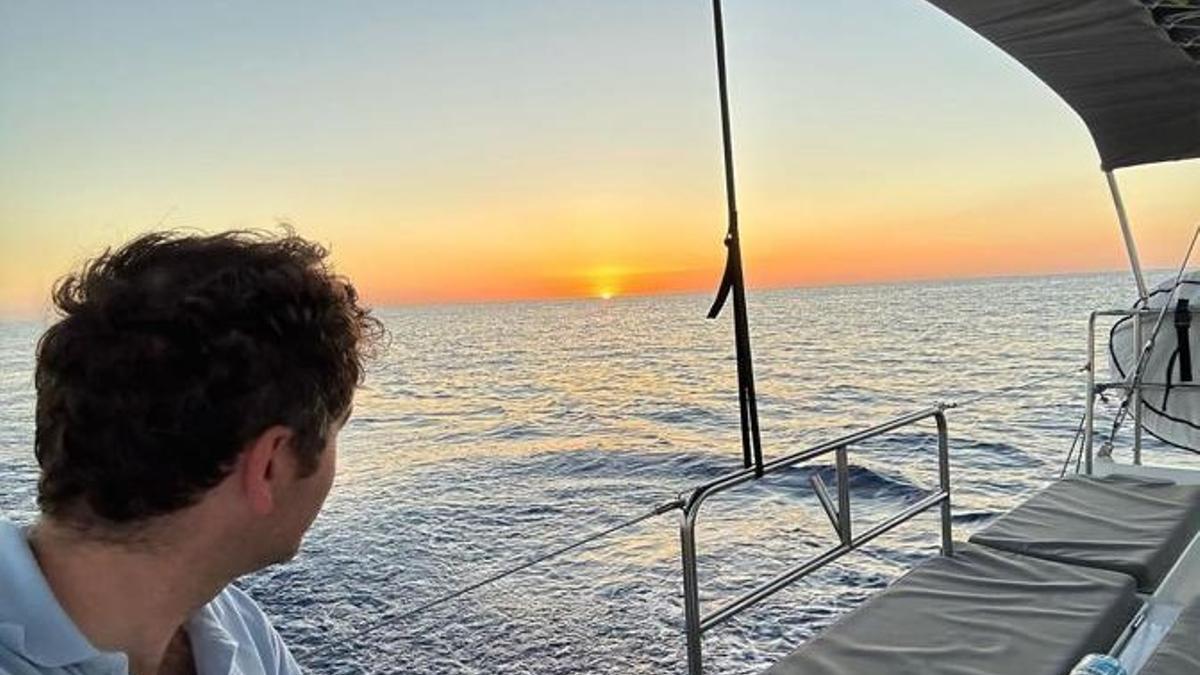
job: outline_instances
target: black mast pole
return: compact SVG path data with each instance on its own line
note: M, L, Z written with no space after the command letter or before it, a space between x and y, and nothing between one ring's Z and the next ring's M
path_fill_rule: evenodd
M762 475L763 463L752 362L738 226L731 131L725 58L723 18L720 0L713 0L713 12L724 160L725 184L728 212L728 230L725 239L727 257L724 275L715 301L708 314L708 318L718 317L732 289L733 297L734 323L744 466L748 468L753 465L758 476Z

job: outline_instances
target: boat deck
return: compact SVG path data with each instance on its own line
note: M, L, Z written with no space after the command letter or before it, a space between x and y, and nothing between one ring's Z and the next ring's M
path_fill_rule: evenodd
M1200 656L1193 624L1200 622L1200 480L1200 470L1128 465L1100 460L1093 474L1054 482L972 537L969 544L955 544L953 557L929 559L767 671L772 674L853 672L925 675L971 671L1021 674L1066 672L1087 653L1106 652L1118 658L1130 675L1193 675L1200 671Z
M1137 675L1148 662L1170 630L1174 627L1184 609L1200 601L1200 534L1196 534L1154 593L1144 596L1146 603L1144 609L1113 652L1131 675ZM1167 479L1181 485L1200 485L1200 470L1155 466L1132 466L1098 458L1094 467L1095 475L1110 475L1116 473L1159 479Z

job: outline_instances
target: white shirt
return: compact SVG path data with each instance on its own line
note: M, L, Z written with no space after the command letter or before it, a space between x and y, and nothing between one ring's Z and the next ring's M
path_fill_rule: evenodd
M128 661L124 653L102 652L94 648L58 603L30 549L25 530L0 519L0 675L128 675ZM256 603L244 592L231 585L191 617L186 626L198 675L300 675L302 671L280 637Z

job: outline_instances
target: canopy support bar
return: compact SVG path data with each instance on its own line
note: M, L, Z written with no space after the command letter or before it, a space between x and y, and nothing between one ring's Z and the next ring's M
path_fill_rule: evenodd
M738 225L727 79L726 72L723 20L720 0L713 0L714 27L722 132L723 150L728 217L728 230L725 239L727 250L726 266L717 296L708 314L709 319L717 317L732 290L743 460L746 468L753 466L758 476L762 476L763 462L747 315Z
M1144 304L1148 298L1148 292L1141 266L1135 242L1133 238L1129 221L1120 191L1113 171L1109 170L1104 172L1113 200L1133 273L1138 289L1140 299Z

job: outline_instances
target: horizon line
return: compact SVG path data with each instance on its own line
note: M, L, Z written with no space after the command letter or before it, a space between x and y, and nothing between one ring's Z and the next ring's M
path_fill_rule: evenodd
M852 288L879 286L918 286L930 283L950 283L1046 278L1119 274L1133 274L1127 269L1104 268L1088 270L1051 271L1047 273L1025 273L919 277L912 279L875 280L867 281L840 281L809 283L747 283L746 290L762 292L795 291L799 289ZM676 295L702 295L710 293L701 287L685 291L660 291L621 293L605 299L597 295L547 295L540 297L489 298L485 297L390 301L386 303L370 304L371 310L397 310L455 306L484 305L510 305L552 303L574 303L578 301L593 301L597 303L611 303L618 300L669 297ZM0 323L22 323L47 318L55 312L48 302L40 310L16 311L0 310ZM1176 271L1169 268L1146 268L1146 274L1161 271Z
M1101 268L1092 270L1076 270L1057 272L1014 273L858 281L769 284L747 284L747 291L772 292L806 289L816 290L825 289L889 286L903 286L945 283L982 282L1016 279L1077 277L1116 274L1132 274L1128 269ZM431 300L394 301L369 304L373 310L395 310L480 305L530 304L574 302L611 302L632 299L710 294L704 289L620 293L608 298L592 295L555 295L536 297L491 298L487 297ZM46 319L55 312L48 302L38 310L11 310L0 308L0 323L20 323ZM1148 273L1175 271L1165 267L1144 269ZM711 292L715 294L716 282Z
M938 277L903 278L887 280L879 280L803 283L761 284L747 283L747 291L772 292L794 290L812 290L865 287L923 285L928 284L996 281L1017 279L1078 277L1132 273L1126 268L1100 268L1102 269L1049 272L1010 273ZM370 305L374 309L396 309L480 305L525 304L575 302L613 302L628 299L640 299L658 297L701 295L715 293L717 283L711 292L701 289L619 293L612 297L606 298L595 295L555 295L532 297L490 298L486 297L474 298L427 300L397 301ZM1166 267L1159 268L1143 268L1146 273L1176 271Z

